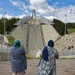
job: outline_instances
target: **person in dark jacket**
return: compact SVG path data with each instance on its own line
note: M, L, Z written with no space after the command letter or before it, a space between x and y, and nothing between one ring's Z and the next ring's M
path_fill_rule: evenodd
M12 71L13 75L24 75L25 73L26 68L27 70L27 64L26 53L24 49L25 48L21 48L21 44L19 40L14 40L14 44L11 48L11 63Z
M41 54L42 57L39 64L38 69L36 73L36 75L56 75L56 59L60 58L59 57L58 51L54 48L54 44L53 40L49 40L48 42L48 46L45 46L42 51L42 56Z

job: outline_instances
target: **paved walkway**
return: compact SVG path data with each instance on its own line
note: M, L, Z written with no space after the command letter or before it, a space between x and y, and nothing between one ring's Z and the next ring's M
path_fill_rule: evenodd
M36 75L36 72L37 68L38 68L36 64L38 63L37 60L33 60L32 62L32 60L28 60L28 67L26 71L26 74L24 75ZM8 62L0 62L0 75L12 75L11 70L11 64ZM75 73L70 71L66 71L65 69L59 69L57 66L57 75L75 75ZM31 65L31 63L32 63L32 64ZM58 63L58 65L59 65L59 64Z

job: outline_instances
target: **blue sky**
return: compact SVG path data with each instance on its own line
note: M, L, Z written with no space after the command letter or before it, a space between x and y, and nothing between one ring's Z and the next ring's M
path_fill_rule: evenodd
M43 16L51 20L52 18L53 20L53 17L62 21L65 22L65 19L66 18L66 22L75 22L75 0L0 0L0 18L4 17L3 16L7 17L8 19L12 17L16 17L23 18L24 16L28 16L32 15L32 10L35 9L36 11L37 16ZM4 15L5 11L7 13ZM65 15L66 13L67 16L65 17Z
M58 3L57 6L60 7L64 6L75 5L75 1L73 0L47 0L47 2L51 5L55 5L53 4Z

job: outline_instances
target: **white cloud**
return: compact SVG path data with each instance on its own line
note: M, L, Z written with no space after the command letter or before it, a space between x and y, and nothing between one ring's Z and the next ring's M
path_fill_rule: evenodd
M60 4L58 3L60 2L56 2L52 4L57 5Z
M13 16L6 14L4 15L0 14L0 20L3 16L4 17L8 19L11 19Z
M4 17L8 19L14 18L13 17L13 16L6 14Z
M15 6L16 6L20 5L18 3L18 0L17 2L12 0L8 0Z
M37 8L35 6L31 5L29 7L31 10L36 9L37 11Z
M55 6L56 6L57 8L56 8L56 12L54 12L54 16L53 16L53 12L55 9L54 6L53 7L51 6L47 3L47 0L38 0L36 1L36 0L27 0L28 3L30 3L30 5L28 4L28 5L25 4L25 2L22 1L22 0L16 0L14 1L14 0L10 0L11 3L15 6L17 6L20 9L25 12L22 13L23 15L16 16L21 18L24 17L24 16L26 13L29 13L27 15L31 15L31 12L28 11L31 10L35 9L37 13L37 15L42 15L42 16L45 16L46 18L48 18L48 19L53 19L53 17L62 21L62 22L65 22L65 13L68 16L66 17L66 22L75 22L75 14L74 13L75 13L75 6L70 5L70 6L65 6L65 7L59 8L59 7L57 7L58 4L59 4L59 2L54 3ZM70 13L70 10L71 10L71 13ZM63 3L64 4L64 3ZM72 10L71 9L72 9ZM57 12L58 12L58 13Z
M29 6L25 5L25 3L20 0L15 0L17 1L11 0L9 1L15 6L20 7L18 8L23 10L24 9L28 9L28 7Z
M22 18L27 15L23 14L18 16L13 16L6 14L4 15L0 14L0 19L3 17L9 19L14 18L14 17L22 19Z
M53 20L53 16L43 16L46 18L52 21Z
M27 15L24 14L22 15L16 16L16 18L20 18L21 19Z
M1 10L3 11L5 9L1 8L0 9Z
M2 14L0 14L0 20L2 18Z
M66 22L71 22L75 22L75 21L74 21L75 17L74 13L75 9L74 10L75 6L66 6L68 7L64 7L59 9L58 10L59 13L56 13L56 17L62 21L65 22L65 13L67 15L66 20ZM72 13L70 13L70 9L73 8Z
M46 0L36 0L38 1L34 0L30 0L30 4L33 5L38 5L42 4L46 2Z
M41 14L45 14L46 12L44 9L40 8L39 7L37 11Z
M53 11L53 7L49 6L47 2L46 1L46 0L39 1L31 0L30 0L31 2L30 1L31 5L28 7L32 10L35 9L36 11L37 12L41 14L42 15L49 15L49 13Z

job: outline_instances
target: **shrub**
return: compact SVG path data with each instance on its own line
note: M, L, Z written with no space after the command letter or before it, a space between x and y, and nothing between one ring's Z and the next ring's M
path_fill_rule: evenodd
M8 40L9 44L8 42L9 45L13 45L14 41L15 40L13 36L6 36Z

